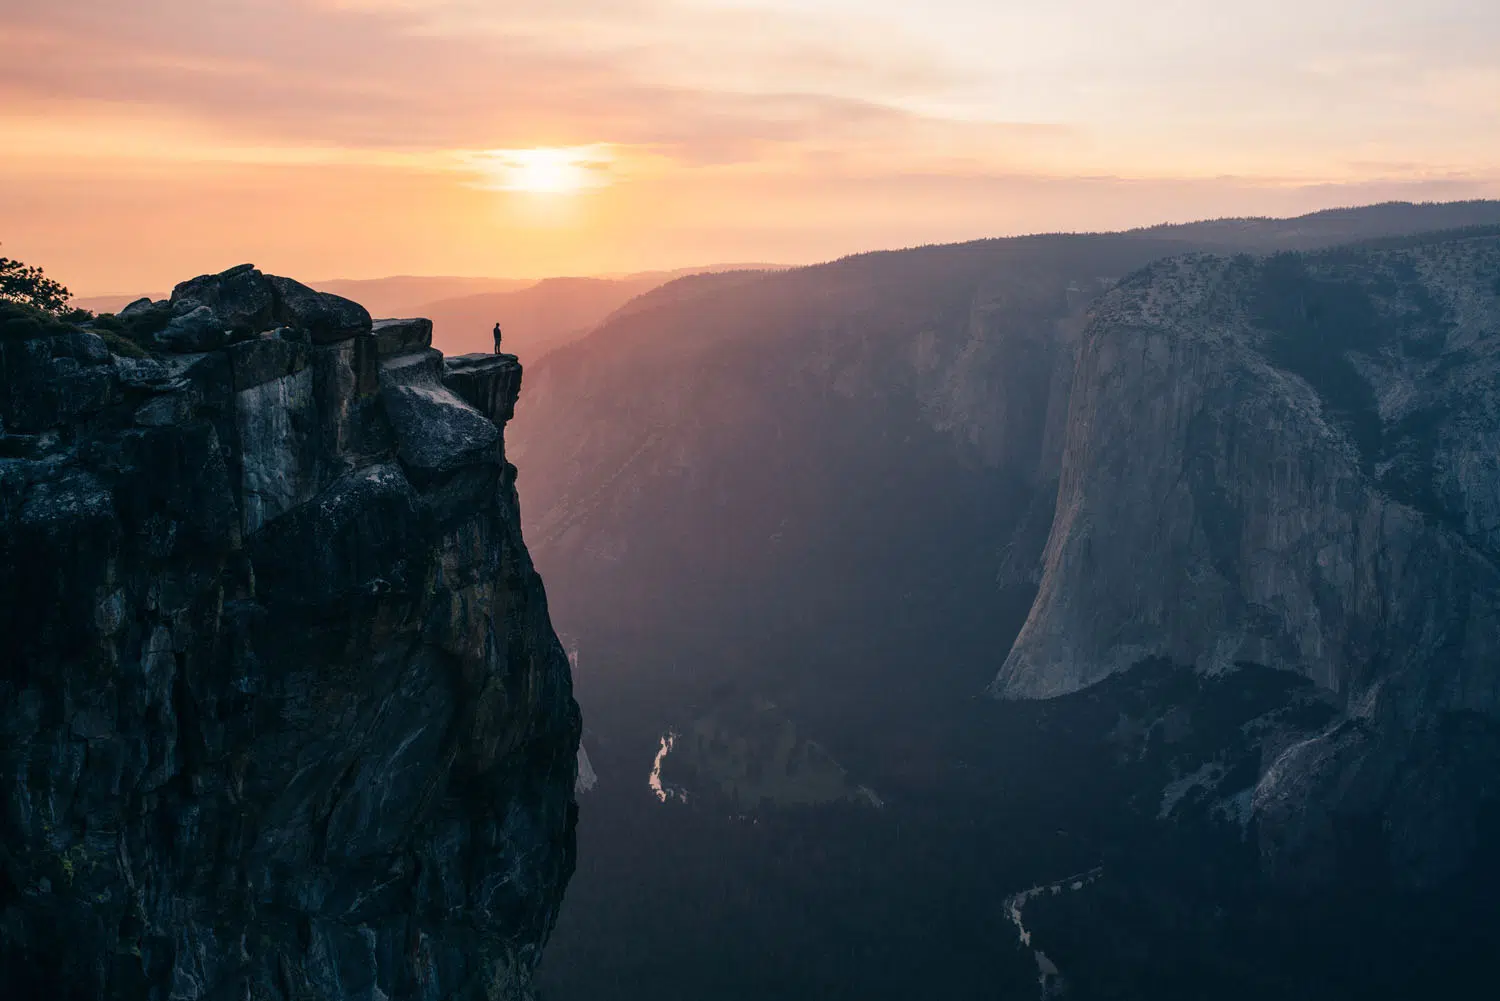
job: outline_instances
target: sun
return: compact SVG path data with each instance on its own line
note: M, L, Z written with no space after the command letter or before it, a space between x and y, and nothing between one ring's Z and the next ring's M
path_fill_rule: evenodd
M515 152L506 167L508 185L511 189L536 193L565 193L580 190L590 184L589 170L568 150L543 148Z
M563 195L606 186L610 183L609 170L612 159L606 146L591 146L488 150L472 155L471 162L484 179L483 186L494 190L555 195Z

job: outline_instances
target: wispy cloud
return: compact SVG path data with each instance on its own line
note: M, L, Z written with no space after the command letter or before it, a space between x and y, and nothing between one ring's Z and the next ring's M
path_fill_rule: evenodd
M174 200L213 199L182 215L184 229L225 211L225 196L259 206L245 224L276 220L266 253L332 252L307 234L316 226L342 229L355 269L533 271L554 260L624 269L720 256L796 259L883 243L1081 224L1080 220L1156 222L1169 206L1131 192L1171 192L1215 215L1290 198L1289 191L1492 190L1500 157L1500 5L1461 0L1267 0L1235 10L1174 0L1057 0L1051 4L1003 0L564 0L527 4L474 0L0 0L0 180L8 246L66 258L140 224L143 212L177 212ZM548 177L589 192L590 213L536 224L516 207ZM101 252L88 272L159 267L140 255ZM204 246L248 240L243 232L196 230L173 262ZM488 238L505 227L527 231L525 244Z

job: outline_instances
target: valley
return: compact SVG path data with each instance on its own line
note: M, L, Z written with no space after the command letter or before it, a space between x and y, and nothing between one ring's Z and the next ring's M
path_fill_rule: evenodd
M996 702L984 692L1034 624L1054 557L1053 497L1077 478L1078 390L1074 370L1121 278L1198 245L1157 234L1023 240L880 255L782 275L688 279L658 306L648 294L594 336L543 360L532 375L530 409L517 415L519 486L559 626L583 652L578 684L600 787L581 802L582 862L542 979L561 998L604 989L593 971L616 967L642 997L753 997L788 991L831 997L1028 996L1036 991L1037 963L1016 939L1005 902L1030 887L1098 870L1086 891L1027 903L1027 932L1077 996L1138 996L1212 982L1219 997L1326 996L1331 991L1397 997L1402 979L1328 966L1298 951L1313 940L1340 947L1331 926L1298 924L1295 884L1264 877L1276 840L1251 791L1280 751L1339 719L1342 697L1211 640L1195 667L1170 621L1155 625L1158 647L1116 646L1124 674L1050 701ZM737 720L763 717L767 707L885 805L792 805L753 785L746 811L744 777L765 768ZM1183 933L1192 924L1197 964L1141 968L1130 957ZM1361 913L1392 914L1402 877L1382 862L1379 877L1338 893L1366 894ZM1120 419L1110 470L1149 470L1153 445ZM1111 593L1141 589L1123 565L1096 581L1067 584L1100 616ZM1393 921L1359 934L1427 955L1437 940ZM1411 913L1441 908L1465 883L1454 874L1415 891ZM810 953L874 955L821 980ZM660 968L635 966L623 938L656 955L662 939L678 958ZM1467 769L1487 767L1488 724L1477 724ZM1316 218L1285 223L1301 244L1319 246ZM1262 226L1244 249L1260 253L1282 243ZM1254 979L1237 972L1258 953L1271 968ZM794 952L773 934L781 926L803 928ZM656 759L665 802L646 785ZM1105 915L1132 933L1097 931ZM1427 978L1463 977L1461 962ZM652 851L625 862L638 837ZM1213 531L1215 507L1194 517ZM1337 243L1347 216L1321 242Z

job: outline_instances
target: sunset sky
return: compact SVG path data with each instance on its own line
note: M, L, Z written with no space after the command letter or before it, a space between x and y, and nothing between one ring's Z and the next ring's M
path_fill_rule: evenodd
M1472 0L1270 0L1231 4L1181 0L923 0L0 0L0 253L42 265L80 294L165 290L179 278L245 261L312 280L402 274L529 276L607 272L737 261L808 262L866 249L1042 230L1109 228L1221 215L1280 214L1387 199L1500 196L1500 4Z

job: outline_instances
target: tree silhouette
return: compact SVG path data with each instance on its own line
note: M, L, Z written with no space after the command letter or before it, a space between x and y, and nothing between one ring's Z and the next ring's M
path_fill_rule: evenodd
M42 268L28 265L5 257L0 257L0 300L28 305L53 314L60 314L68 310L69 290L60 283L45 276Z

